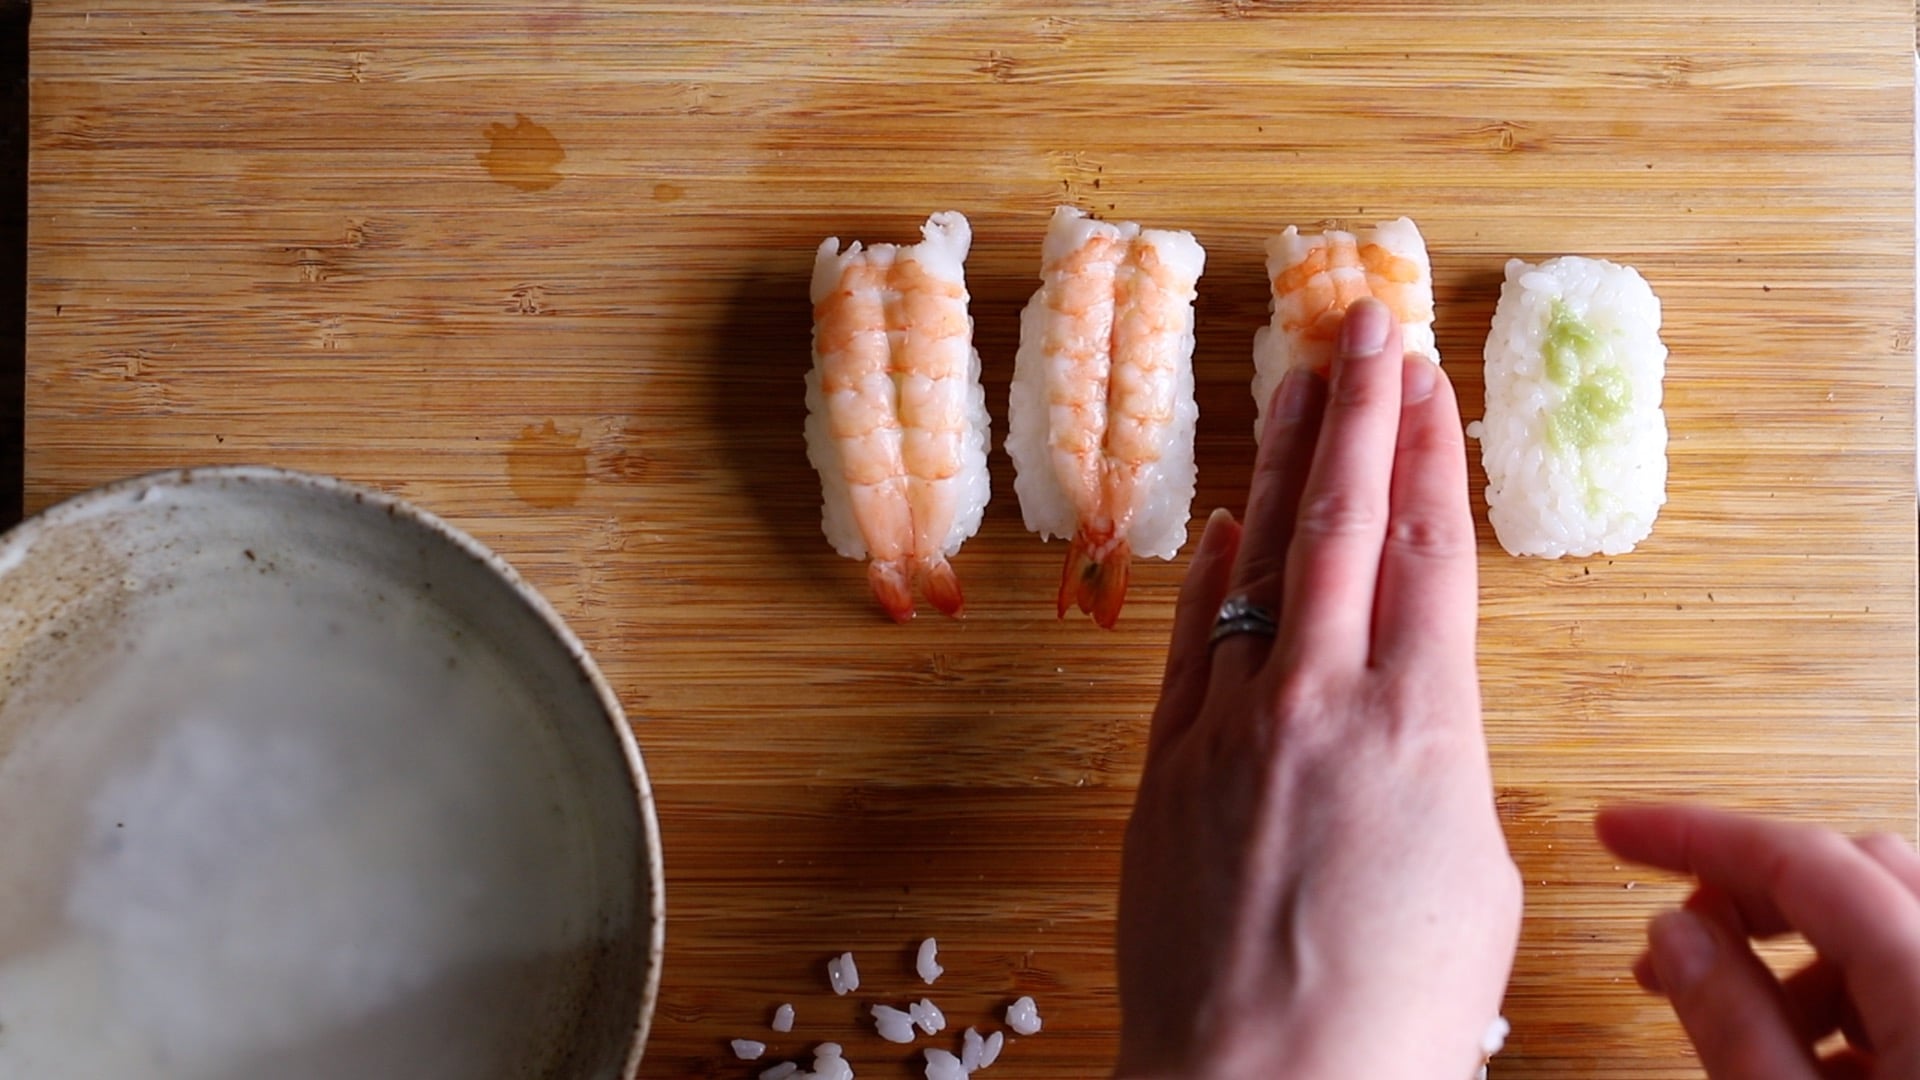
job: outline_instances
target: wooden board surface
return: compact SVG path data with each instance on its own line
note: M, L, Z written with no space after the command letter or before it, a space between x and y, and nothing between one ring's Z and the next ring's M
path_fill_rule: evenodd
M1034 283L1045 215L1057 201L1197 234L1210 251L1198 311L1200 522L1210 506L1240 507L1251 461L1250 336L1266 316L1260 240L1287 224L1414 215L1433 247L1441 348L1471 414L1482 400L1478 357L1505 257L1585 252L1638 265L1666 302L1672 499L1649 543L1629 558L1555 562L1510 560L1482 524L1483 676L1500 806L1530 894L1499 1077L1695 1077L1672 1017L1626 976L1645 919L1676 887L1611 862L1590 840L1590 812L1606 798L1691 796L1912 836L1915 823L1915 651L1913 9L1903 0L1643 0L1570 9L1523 0L904 3L760 3L41 0L33 17L27 487L29 510L116 476L171 465L256 461L330 472L414 497L501 551L552 598L587 642L630 709L659 795L669 870L668 966L645 1077L746 1076L724 1040L760 1032L774 1003L796 1001L801 1023L776 1052L838 1038L867 1077L908 1076L907 1057L856 1024L861 1004L825 992L824 958L856 950L873 1001L910 994L910 944L937 933L949 972L936 995L956 1026L978 1023L1017 993L1039 998L1048 1029L1009 1048L998 1076L1087 1077L1111 1061L1117 1018L1110 945L1120 841L1183 560L1141 567L1117 632L1051 614L1061 551L1023 533L1002 453L985 528L959 557L970 615L894 627L875 614L859 567L827 549L800 437L811 250L821 237L905 240L929 210L963 209L977 229L969 274L990 402L1002 426L1019 309Z

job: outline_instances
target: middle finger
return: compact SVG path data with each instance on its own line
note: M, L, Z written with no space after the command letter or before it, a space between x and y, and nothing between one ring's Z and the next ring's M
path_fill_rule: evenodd
M1362 299L1349 308L1341 330L1319 442L1301 498L1287 567L1280 640L1289 659L1299 663L1322 657L1338 667L1362 668L1369 660L1374 599L1389 514L1390 489L1402 403L1402 352L1399 328L1389 308L1374 299Z

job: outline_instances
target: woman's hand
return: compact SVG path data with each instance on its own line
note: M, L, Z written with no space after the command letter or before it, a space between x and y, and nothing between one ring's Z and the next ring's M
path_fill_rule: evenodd
M1467 1080L1481 1061L1479 1042L1501 1003L1517 940L1522 891L1497 819L1481 722L1475 655L1476 559L1458 407L1446 376L1426 358L1403 358L1397 325L1383 305L1363 300L1348 312L1330 382L1296 371L1278 389L1263 434L1243 528L1222 510L1209 520L1182 589L1163 687L1126 844L1120 910L1121 1076ZM1230 595L1276 611L1278 635L1240 634L1208 644L1217 611Z
M1656 916L1649 929L1650 947L1634 970L1643 986L1668 998L1714 1080L1906 1080L1920 1076L1920 858L1903 840L1882 834L1851 840L1823 829L1688 806L1609 808L1596 821L1601 841L1621 858L1694 876L1699 884L1681 909ZM1752 950L1749 940L1800 933L1817 951L1817 960L1785 979L1777 979ZM1838 1029L1850 1045L1818 1060L1813 1046Z

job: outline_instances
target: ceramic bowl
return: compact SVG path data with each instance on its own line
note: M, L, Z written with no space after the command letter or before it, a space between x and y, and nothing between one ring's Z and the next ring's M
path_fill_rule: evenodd
M139 1076L153 1078L629 1078L637 1069L656 995L663 931L662 871L657 825L641 757L613 692L553 609L495 554L444 522L393 497L321 477L255 467L157 473L94 490L44 512L0 539L0 1076Z

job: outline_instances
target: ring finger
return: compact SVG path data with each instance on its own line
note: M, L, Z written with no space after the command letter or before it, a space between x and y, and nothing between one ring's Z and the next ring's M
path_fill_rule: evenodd
M1240 597L1277 615L1281 606L1286 554L1292 539L1295 514L1312 461L1326 399L1326 380L1309 370L1299 367L1286 374L1267 410L1244 519L1241 542L1228 589L1229 597ZM1266 636L1248 633L1222 639L1215 647L1214 672L1227 668L1238 678L1246 678L1264 664L1274 642Z

